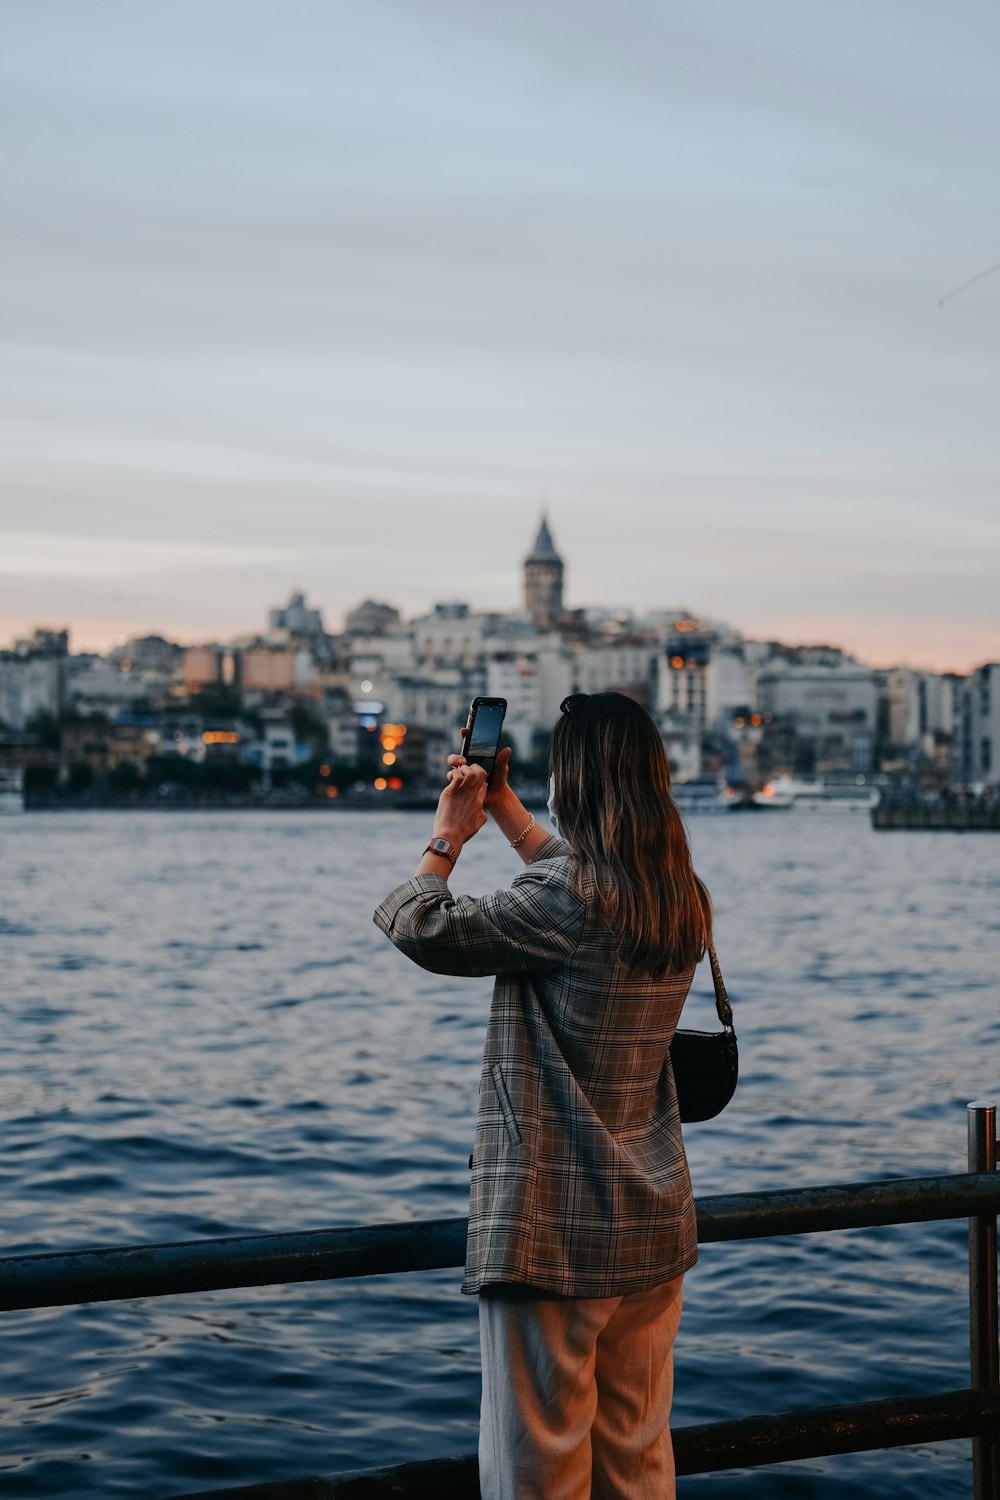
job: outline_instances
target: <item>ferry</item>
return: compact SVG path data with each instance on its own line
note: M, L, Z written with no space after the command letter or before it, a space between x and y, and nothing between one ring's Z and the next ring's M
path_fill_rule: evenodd
M673 781L671 789L674 801L682 814L699 813L718 813L730 810L732 793L727 788L724 778L705 776Z
M821 779L811 780L798 780L787 776L777 777L752 794L751 801L755 807L778 810L794 806L821 809L852 807L869 810L878 802L878 790L866 777L858 775L853 782L827 782Z

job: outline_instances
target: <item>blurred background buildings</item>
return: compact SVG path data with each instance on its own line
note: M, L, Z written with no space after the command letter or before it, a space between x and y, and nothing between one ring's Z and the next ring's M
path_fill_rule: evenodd
M506 613L478 613L463 601L441 601L426 615L406 621L392 604L367 598L346 612L342 631L333 632L300 591L268 612L266 629L227 641L182 646L154 634L122 642L105 655L71 653L69 631L41 628L0 653L0 769L21 774L32 797L57 800L268 796L300 799L426 793L440 784L442 766L476 693L507 698L506 729L522 778L543 785L549 733L568 693L620 690L644 704L660 728L678 787L706 784L761 791L777 782L986 791L1000 779L1000 662L985 663L968 676L903 668L874 669L832 645L798 646L745 638L729 624L697 617L677 606L638 616L629 610L568 608L565 565L544 515L523 564L523 606Z

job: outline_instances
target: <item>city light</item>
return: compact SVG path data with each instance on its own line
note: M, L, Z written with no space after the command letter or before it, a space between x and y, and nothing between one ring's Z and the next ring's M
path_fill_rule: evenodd
M386 778L380 776L375 779L373 784L375 788L380 791L385 789L388 785Z
M676 669L682 668L685 664L685 658L680 655L673 655L671 658L671 666Z
M203 743L207 745L218 744L239 744L241 735L235 731L205 731L202 736Z
M397 790L401 788L403 783L398 776L389 777L388 785L390 789Z
M329 777L331 774L331 769L330 765L324 764L320 766L320 775L323 777Z
M396 764L397 757L394 753L388 752L382 755L382 764L386 766L391 766Z

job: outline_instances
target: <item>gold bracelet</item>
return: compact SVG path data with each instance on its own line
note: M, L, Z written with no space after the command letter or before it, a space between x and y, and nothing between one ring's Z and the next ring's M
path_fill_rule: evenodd
M532 814L528 823L520 835L515 840L510 843L510 847L514 849L518 848L527 836L530 831L537 825L534 817Z

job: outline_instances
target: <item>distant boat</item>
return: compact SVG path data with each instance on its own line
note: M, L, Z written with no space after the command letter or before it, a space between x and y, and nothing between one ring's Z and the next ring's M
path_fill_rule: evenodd
M800 780L785 776L776 778L752 794L752 803L756 808L785 809L793 806L827 810L848 807L868 809L874 806L878 799L878 791L864 777L851 782L828 782L821 780Z
M24 810L23 773L17 769L10 769L0 768L0 814L20 812Z
M693 778L684 781L674 780L671 789L675 804L682 813L714 813L727 811L731 803L724 778L712 777Z

